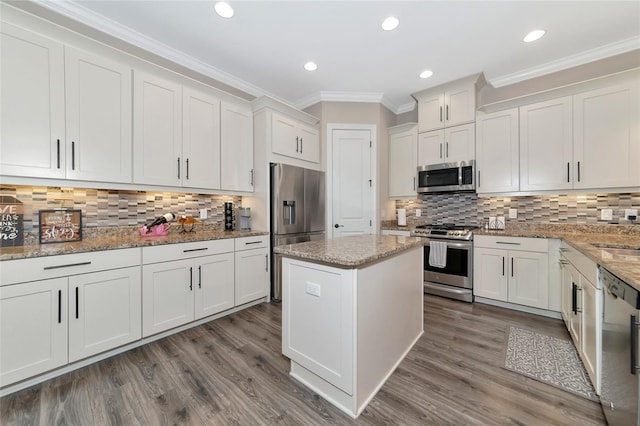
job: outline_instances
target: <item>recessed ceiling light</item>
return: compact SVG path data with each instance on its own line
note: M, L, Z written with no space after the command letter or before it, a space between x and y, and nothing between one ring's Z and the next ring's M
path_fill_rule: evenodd
M381 25L382 29L386 31L390 31L395 29L398 27L399 23L399 19L395 17L391 16L389 17L388 17L383 21Z
M227 2L221 1L215 3L214 8L217 14L222 17L225 18L230 18L234 16L234 10Z
M544 30L533 30L526 35L523 40L525 42L531 42L535 41L539 39L546 34Z
M310 61L304 64L304 66L305 70L310 71L315 71L318 67L316 63L312 61Z
M434 73L430 70L426 70L421 73L420 73L419 77L425 79L431 77L433 74Z

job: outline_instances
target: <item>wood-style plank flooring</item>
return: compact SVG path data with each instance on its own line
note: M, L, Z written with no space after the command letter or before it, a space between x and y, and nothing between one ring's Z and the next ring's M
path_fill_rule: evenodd
M567 338L566 330L560 321L480 304L467 304L433 296L425 296L425 333L357 420L352 419L288 376L289 362L281 353L281 307L275 304L263 304L152 343L0 399L0 425L325 425L604 425L605 421L598 404L501 368L506 327L511 323Z

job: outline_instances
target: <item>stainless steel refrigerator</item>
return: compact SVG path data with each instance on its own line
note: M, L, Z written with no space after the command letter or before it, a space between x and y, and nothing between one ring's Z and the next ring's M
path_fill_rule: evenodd
M325 239L325 172L318 171L282 164L271 164L271 247L279 245L290 244ZM281 256L271 252L272 261L271 294L272 300L276 302L280 301L281 295Z

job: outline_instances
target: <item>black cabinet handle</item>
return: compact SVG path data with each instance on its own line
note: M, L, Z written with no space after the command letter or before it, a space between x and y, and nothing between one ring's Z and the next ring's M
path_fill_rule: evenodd
M76 142L72 141L72 170L75 170L75 143Z
M57 139L57 168L60 169L60 139Z
M198 283L199 288L202 288L202 267L200 264L198 267L199 282Z
M581 177L580 160L579 162L578 160L577 165L577 179L579 183L581 179Z
M191 292L193 289L193 267L191 267L189 268L190 272L190 285L189 285Z
M200 251L205 251L209 249L206 247L202 247L204 248L188 249L184 249L183 252L184 253Z
M443 109L441 105L440 107L440 122L444 121L443 120Z
M445 157L448 157L448 144L449 146L448 142L444 145L446 146L446 150Z
M177 162L177 178L180 179L180 157L178 157Z
M447 104L446 109L446 121L450 120L449 119L449 107Z
M186 178L188 181L189 177L189 158L187 158L186 161Z
M503 255L502 260L502 274L504 277L505 273L505 258Z
M576 284L572 282L572 310L575 316L576 314L577 316L577 288Z
M303 139L304 138L300 137L300 152L302 155L303 151Z
M296 137L296 152L299 152L299 137Z
M630 360L630 371L632 375L636 375L636 371L640 368L637 364L637 355L636 351L637 347L637 332L636 327L640 324L637 320L637 316L631 315L630 318L630 331L631 337Z
M496 241L496 244L513 245L518 245L518 246L522 243L512 242L508 242Z
M76 287L75 290L75 318L78 319L79 317L79 287Z
M514 277L514 259L515 258L511 257L511 277Z
M49 266L42 268L45 270L50 270L64 268L69 267L82 266L89 265L93 262L89 261L86 261L88 262L82 262L70 264L58 265L53 266Z
M58 293L58 323L60 324L62 321L62 314L61 310L62 306L62 290L59 290Z
M440 143L439 146L439 158L442 158L442 143Z
M268 272L268 254L265 254L265 271Z
M259 244L263 241L253 241L249 242L245 242L245 245L248 245Z
M570 164L571 163L567 162L567 182L570 182Z
M250 185L253 186L254 186L254 169L251 169L250 172Z

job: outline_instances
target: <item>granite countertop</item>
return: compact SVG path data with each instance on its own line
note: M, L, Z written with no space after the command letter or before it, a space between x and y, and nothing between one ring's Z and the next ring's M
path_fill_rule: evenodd
M315 261L337 267L357 267L372 263L414 247L423 246L425 242L423 238L413 237L378 235L357 235L328 240L314 241L290 245L286 245L274 247L274 252L286 256Z
M141 237L137 227L100 228L84 230L83 240L79 242L44 244L32 244L16 247L0 247L0 261L89 252L160 245L234 238L263 235L268 235L268 232L258 231L226 231L203 225L196 227L195 232L185 233L180 233L178 227L173 227L168 236L148 237Z

